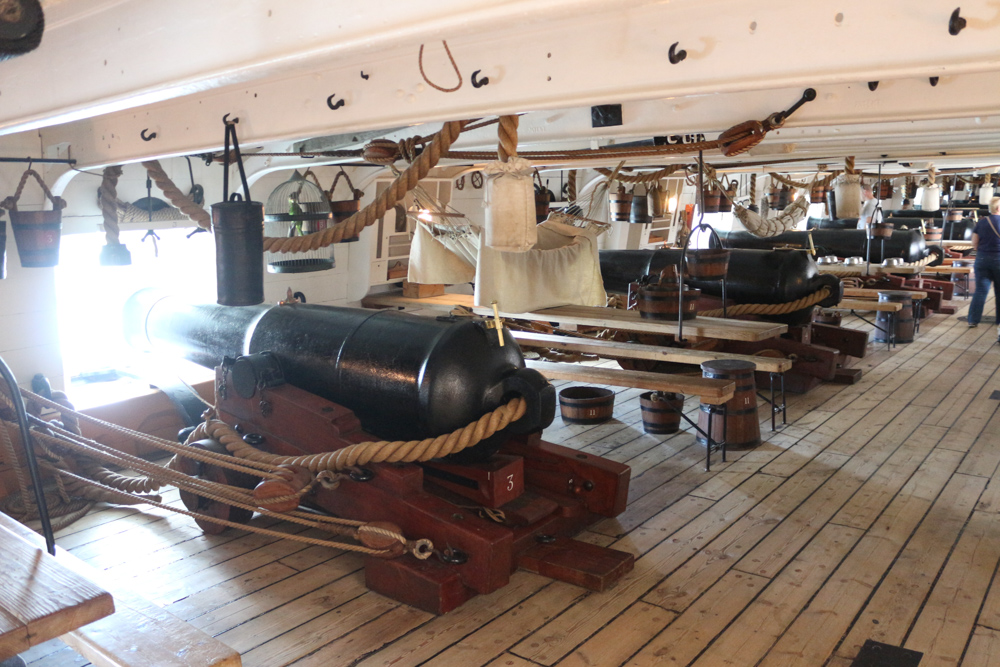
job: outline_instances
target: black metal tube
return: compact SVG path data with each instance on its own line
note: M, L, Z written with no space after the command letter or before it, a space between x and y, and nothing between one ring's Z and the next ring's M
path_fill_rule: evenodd
M38 508L40 520L47 550L51 555L55 556L55 546L54 537L37 462L32 445L28 418L16 379L4 360L0 356L0 374L10 389L12 402L15 408L21 438ZM10 463L15 466L15 461Z

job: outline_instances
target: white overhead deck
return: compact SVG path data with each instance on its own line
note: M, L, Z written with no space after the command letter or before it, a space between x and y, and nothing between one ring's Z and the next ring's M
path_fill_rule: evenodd
M407 0L299 0L293 3L256 0L173 0L170 4L135 0L51 0L45 4L47 27L40 49L0 65L0 135L38 129L49 156L72 154L82 168L221 149L223 115L239 116L241 144L283 151L309 138L356 133L430 123L393 135L430 134L441 120L528 111L519 130L522 148L583 148L673 134L702 133L711 139L731 125L787 108L810 86L820 93L742 160L803 158L822 164L852 153L872 163L884 159L934 159L940 166L955 158L976 164L997 154L1000 139L1000 7L989 0L977 0L960 5L968 25L956 36L949 34L949 19L957 5L936 0L843 0L836 4L795 0ZM624 125L616 128L591 128L589 106L622 102ZM423 43L426 77L446 88L458 82L441 42L446 39L464 84L451 94L431 88L421 76L417 57ZM495 145L495 127L464 135L454 148L484 148ZM671 65L668 52L674 44L687 58ZM471 82L475 70L490 83L477 89Z

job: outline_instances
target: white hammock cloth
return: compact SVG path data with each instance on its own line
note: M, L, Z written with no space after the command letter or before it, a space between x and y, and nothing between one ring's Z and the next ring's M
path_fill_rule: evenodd
M484 204L486 208L484 242L493 249L515 252L527 251L534 247L537 240L535 200L531 163L521 158L513 157L507 162L494 161L486 165L482 170L486 177Z
M760 237L772 237L784 232L794 230L800 221L806 216L810 203L808 195L801 195L789 206L776 216L772 217L764 217L734 202L733 212L752 235ZM807 194L810 189L806 189Z
M469 283L475 281L477 258L480 240L479 230L471 226L458 227L443 225L429 225L421 221L417 221L410 252L407 280L412 283L435 284L450 284Z
M607 305L599 263L597 234L592 230L547 220L537 227L537 244L528 252L503 252L491 248L481 241L479 249L474 301L477 306L489 306L494 299L500 308L508 312L528 312L545 308L568 305L599 306Z

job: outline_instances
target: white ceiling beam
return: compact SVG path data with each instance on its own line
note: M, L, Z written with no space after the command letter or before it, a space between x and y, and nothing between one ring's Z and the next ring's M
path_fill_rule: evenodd
M823 87L879 79L879 89L853 107L864 118L886 114L878 101L896 85L917 87L928 75L940 76L942 90L954 76L1000 70L1000 45L990 28L1000 17L988 0L962 5L969 26L956 37L946 30L953 5L940 2L842 0L836 7L816 2L750 0L738 3L713 0L642 1L566 0L437 0L342 2L311 0L277 5L253 0L176 0L168 7L139 0L66 0L53 6L54 23L39 51L5 63L0 95L17 103L0 107L0 131L12 131L118 110L100 119L80 120L46 137L46 143L70 142L82 164L94 165L219 148L223 114L239 115L244 143L262 143L531 109L551 109L674 97L679 109L700 95L769 89L798 93L807 86ZM456 79L438 40L447 39L465 82L457 93L441 93L423 82L417 66L418 45L426 41L425 70L430 78L447 86ZM677 65L668 64L668 50L675 41L688 57ZM768 113L793 102L781 95L766 101ZM474 69L491 82L475 89L469 80ZM955 114L978 101L955 98L951 102ZM154 142L140 142L139 131L158 132ZM334 111L327 107L328 96L345 104ZM90 14L73 14L77 6L91 8ZM942 97L937 112L950 113ZM846 91L853 101L860 91Z

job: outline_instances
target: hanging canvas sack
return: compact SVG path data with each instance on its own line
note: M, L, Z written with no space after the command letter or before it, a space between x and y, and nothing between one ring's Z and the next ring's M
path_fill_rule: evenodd
M861 176L857 174L842 174L834 181L834 187L838 219L860 218L861 204Z
M921 206L921 211L936 211L940 210L940 204L941 190L940 186L936 184L932 184L924 185L922 193Z
M507 162L496 161L488 164L483 170L487 177L485 188L484 204L486 208L484 241L487 246L496 250L511 252L523 252L532 248L537 241L535 198L531 166L528 160L512 156Z

